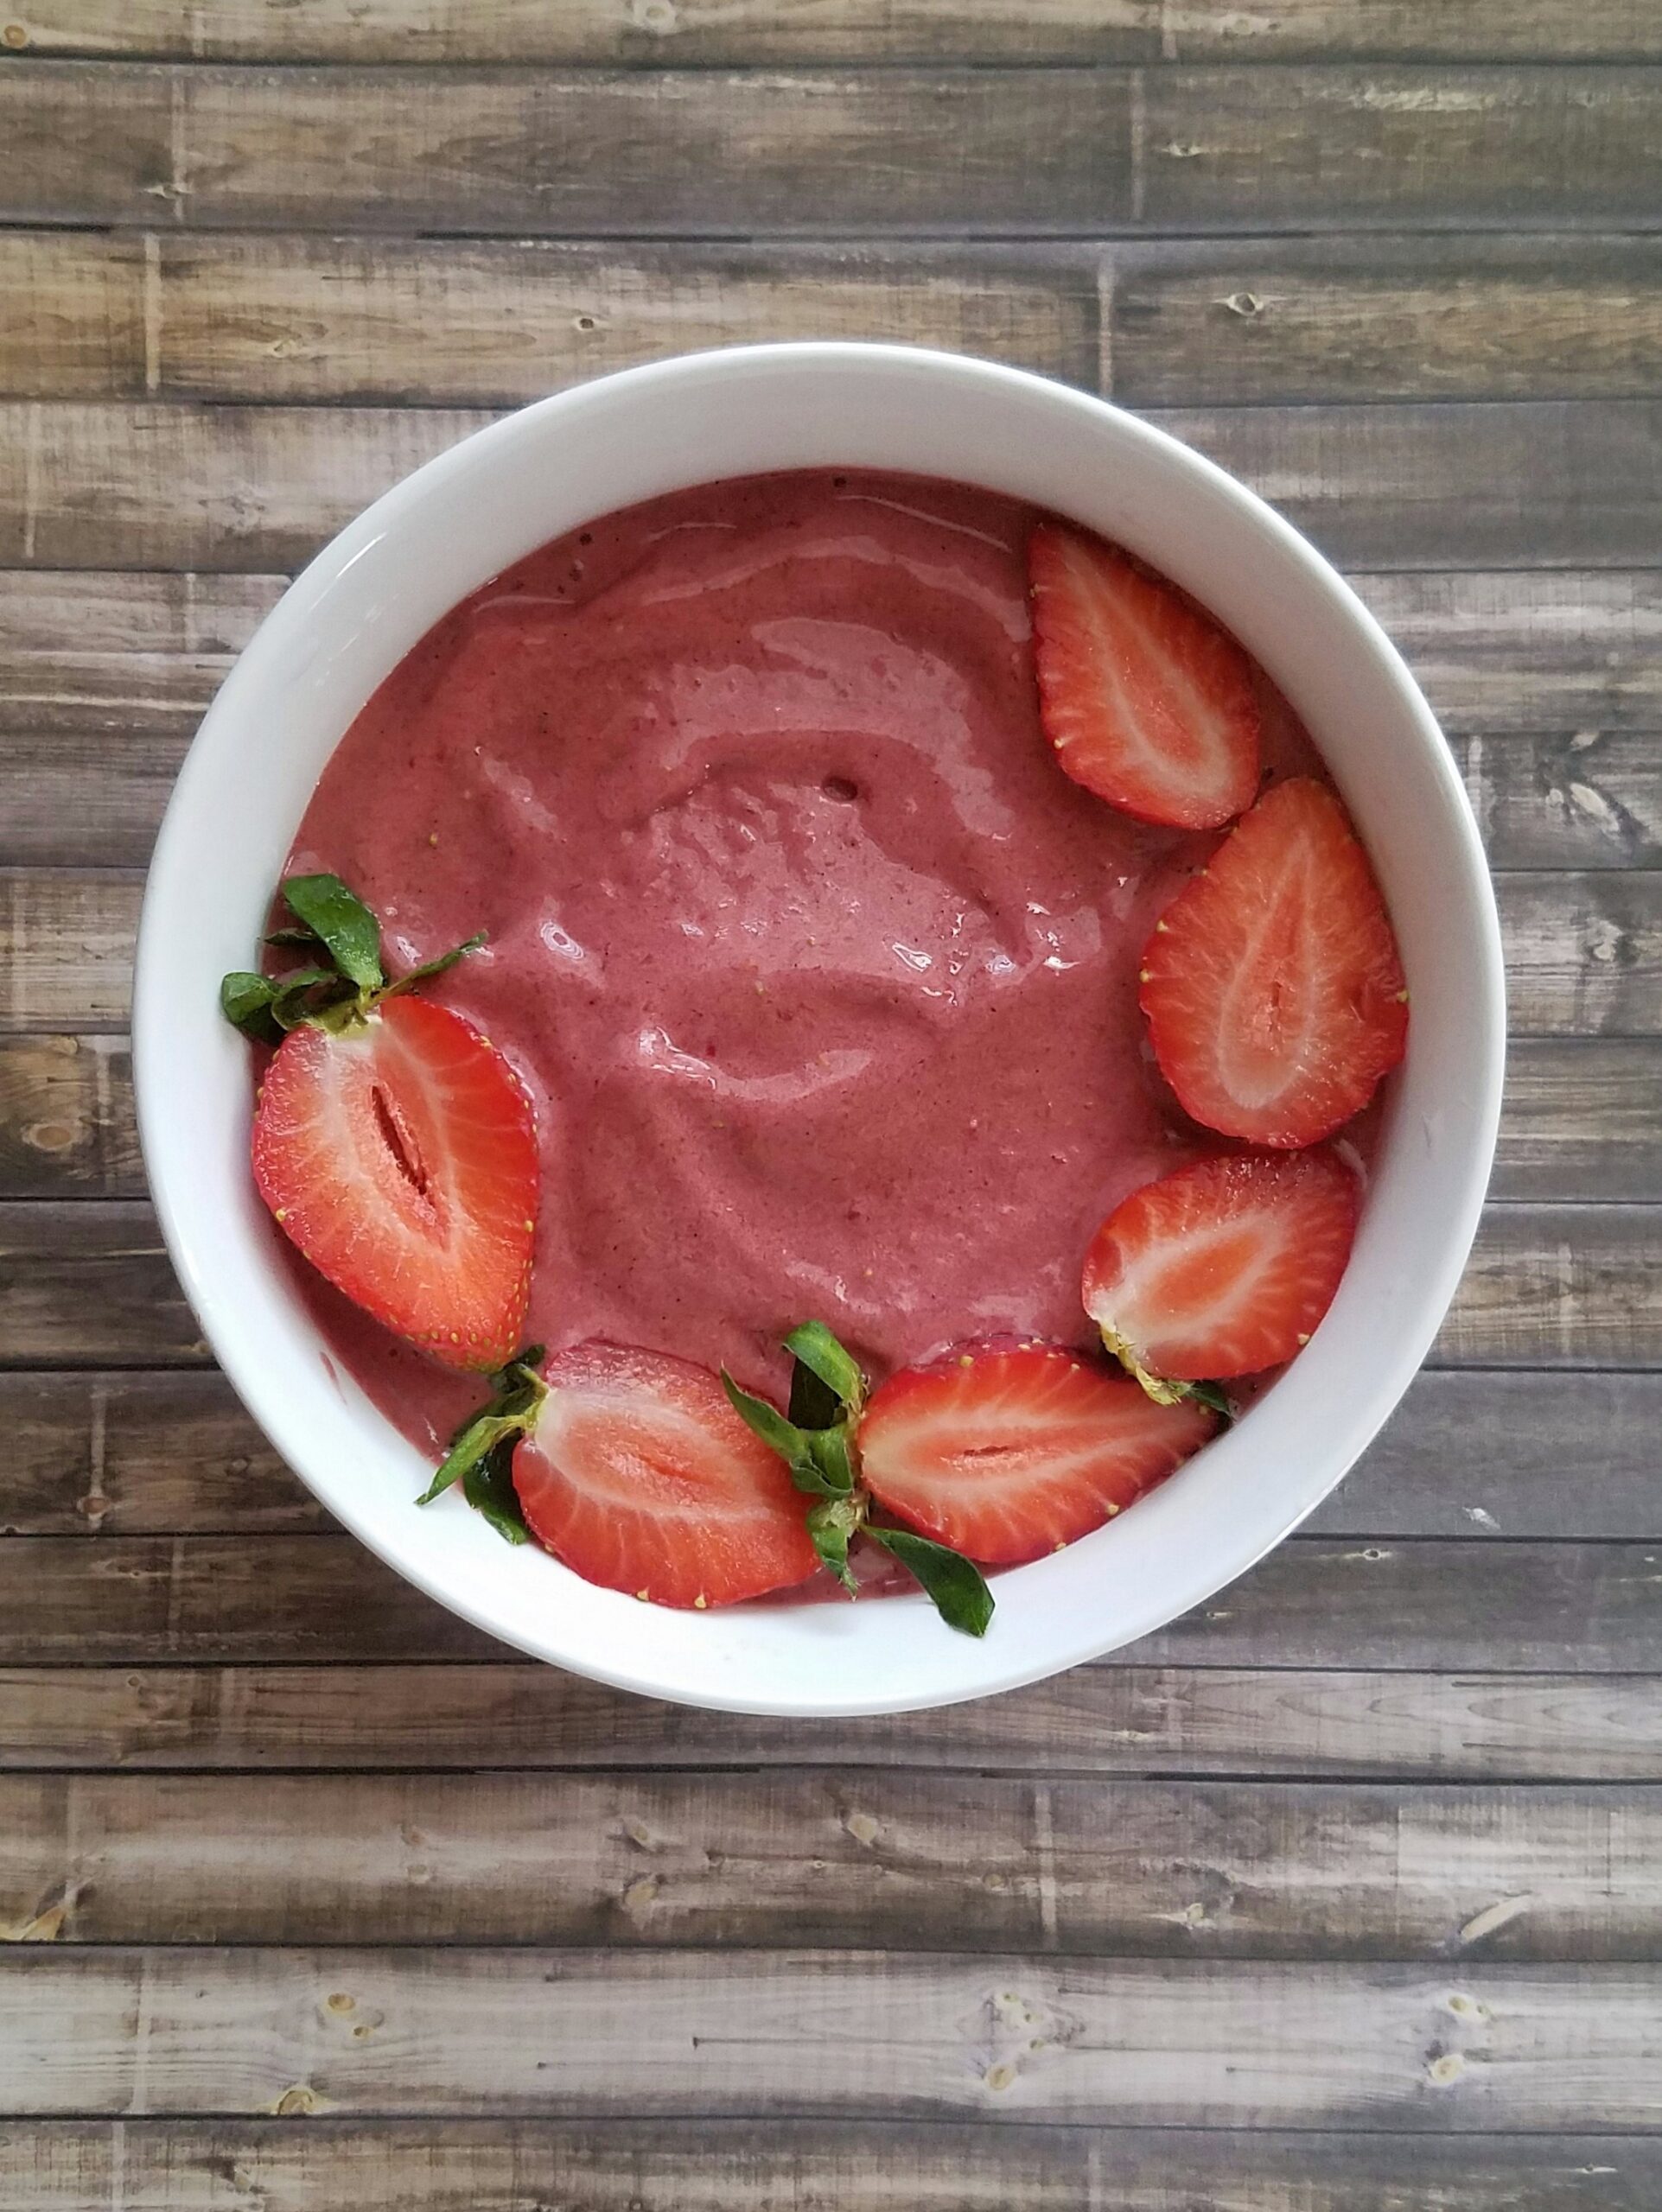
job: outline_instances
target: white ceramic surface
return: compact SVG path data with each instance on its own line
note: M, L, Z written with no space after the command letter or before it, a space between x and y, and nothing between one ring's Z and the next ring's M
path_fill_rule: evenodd
M523 1650L622 1687L714 1708L808 1716L888 1712L965 1699L1043 1677L1155 1630L1244 1572L1315 1506L1374 1436L1430 1348L1467 1257L1490 1166L1503 1070L1503 986L1497 918L1474 825L1444 740L1397 653L1351 590L1286 522L1210 463L1124 412L1037 378L967 359L893 347L807 343L685 357L610 377L544 401L473 436L396 486L341 534L296 581L237 664L201 728L166 814L144 900L136 974L135 1071L144 1158L169 1251L207 1338L261 1428L332 1512L391 1565L448 1606ZM997 1617L982 1643L948 1631L922 1599L700 1613L669 1611L588 1585L536 1548L510 1549L455 1497L417 1510L427 1468L353 1386L339 1383L272 1255L246 1164L251 1096L247 1049L216 1011L220 974L252 964L264 909L316 776L360 706L411 645L463 594L542 543L594 517L679 486L749 473L822 464L901 469L979 484L1068 515L1128 545L1197 595L1258 655L1311 728L1370 848L1397 925L1412 998L1411 1033L1359 1241L1337 1300L1309 1348L1245 1419L1121 1520L1060 1553L996 1579Z

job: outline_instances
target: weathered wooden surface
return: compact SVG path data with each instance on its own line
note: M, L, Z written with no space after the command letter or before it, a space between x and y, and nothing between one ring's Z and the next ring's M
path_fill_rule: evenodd
M1465 2212L1513 2212L1525 2203L1557 2212L1652 2212L1662 2187L1662 2148L1636 2136L1419 2137L1372 2131L1113 2130L1006 2120L967 2139L961 2123L775 2123L699 2119L697 2155L689 2155L685 2121L627 2122L336 2120L314 2114L299 2128L283 2120L48 2122L29 2132L28 2174L37 2212L308 2212L341 2195L362 2212L546 2212L557 2192L577 2190L585 2212L885 2212L901 2203L910 2212L1407 2212L1441 2202Z
M0 2202L22 2212L1648 2212L1662 2197L1662 13L1631 0L38 0L0 16ZM207 1363L143 1197L124 1024L141 868L194 721L289 574L376 492L502 408L604 369L689 347L798 335L885 337L990 354L1145 410L1265 491L1353 575L1443 719L1500 881L1514 1033L1493 1204L1432 1363L1350 1480L1253 1574L1130 1652L996 1700L933 1713L808 1726L654 1705L513 1659L365 1557L278 1462Z

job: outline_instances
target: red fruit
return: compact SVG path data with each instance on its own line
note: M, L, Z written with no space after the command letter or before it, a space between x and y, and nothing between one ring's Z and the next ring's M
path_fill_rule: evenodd
M1259 712L1249 658L1231 637L1171 585L1147 575L1115 546L1047 522L1035 528L1029 539L1028 567L1042 725L1067 774L1111 804L1146 821L1188 829L1219 828L1251 803L1259 779Z
M701 1608L729 1605L806 1580L819 1565L803 1517L809 1501L794 1489L783 1462L735 1413L716 1376L679 1358L591 1341L555 1356L543 1370L550 1388L533 1429L515 1451L513 1478L527 1523L538 1540L586 1580L669 1606Z
M363 1023L336 1033L304 1024L283 1039L263 1082L253 1128L252 1163L258 1190L288 1236L328 1281L385 1325L455 1367L490 1370L506 1361L521 1340L526 1312L538 1186L538 1154L531 1104L507 1063L472 1026L451 1011L412 996L386 999Z
M1289 1360L1312 1333L1331 1302L1348 1259L1358 1217L1357 1177L1329 1150L1226 1157L1202 1160L1135 1191L1101 1225L1084 1263L1083 1299L1107 1346L1157 1395L1162 1377L1181 1382L1248 1375Z
M1214 853L1208 868L1168 906L1142 957L1141 1001L1159 1065L1186 1112L1211 1128L1264 1146L1302 1147L1332 1134L1366 1104L1383 1075L1404 1057L1408 1016L1404 979L1393 933L1366 855L1337 798L1310 779L1292 779L1267 791Z
M877 1501L914 1528L984 1564L1011 1564L1033 1559L1089 1533L1172 1472L1213 1434L1215 1416L1194 1402L1159 1405L1127 1377L1106 1372L1066 1350L1036 1346L1010 1351L981 1349L895 1373L877 1390L865 1412L858 1439L864 1479Z

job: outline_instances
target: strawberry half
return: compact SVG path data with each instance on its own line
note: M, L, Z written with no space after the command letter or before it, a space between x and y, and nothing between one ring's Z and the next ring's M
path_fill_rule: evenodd
M1042 725L1067 774L1113 805L1145 821L1192 830L1219 827L1251 804L1258 785L1260 716L1249 658L1233 639L1175 588L1147 574L1118 549L1080 532L1044 522L1029 537L1028 571Z
M255 1116L252 1155L258 1188L286 1235L328 1281L385 1325L453 1366L486 1370L501 1366L519 1342L526 1314L538 1186L538 1154L531 1103L506 1062L472 1026L453 1012L411 996L392 996L339 1029L303 1022L285 1036L265 1076Z
M1140 997L1160 1067L1187 1113L1212 1129L1267 1147L1298 1148L1332 1135L1366 1103L1383 1076L1404 1057L1408 1015L1403 974L1391 926L1366 855L1336 796L1311 779L1292 779L1273 788L1251 810L1161 918L1143 956Z
M1064 1349L1032 1346L969 1351L895 1374L873 1395L860 1427L859 1446L864 1479L874 1497L894 1515L941 1543L986 1564L1017 1564L1060 1548L1095 1529L1175 1471L1214 1433L1216 1416L1195 1402L1159 1405L1128 1377L1105 1371Z
M1183 1168L1134 1192L1102 1224L1084 1265L1083 1300L1111 1351L1155 1396L1182 1396L1186 1382L1255 1373L1290 1359L1313 1332L1333 1300L1353 1242L1359 1205L1358 1179L1330 1150L1218 1157Z
M588 1580L668 1606L700 1609L728 1605L805 1581L820 1564L804 1521L804 1503L780 1459L737 1416L716 1376L679 1358L591 1341L555 1356L543 1370L548 1389L534 1426L513 1453L513 1482L526 1522L540 1542Z

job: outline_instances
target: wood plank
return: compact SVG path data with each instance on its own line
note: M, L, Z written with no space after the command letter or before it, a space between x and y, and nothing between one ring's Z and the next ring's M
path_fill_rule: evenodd
M1662 861L1662 733L1580 731L1495 740L1475 734L1453 742L1493 867L1510 870L1544 868L1653 868Z
M1278 507L1340 565L1391 569L1472 567L1633 566L1652 559L1659 534L1655 503L1662 483L1662 407L1648 402L1450 404L1332 408L1148 410L1152 420L1204 451Z
M155 290L155 388L163 397L407 401L507 405L658 354L771 339L887 339L988 356L1087 385L1098 379L1098 277L1090 257L1040 248L605 248L522 241L171 237L159 240Z
M1508 968L1509 1014L1513 1033L1522 1036L1652 1036L1662 1033L1662 870L1518 873L1502 875L1496 884ZM0 868L0 1033L109 1032L125 1022L142 878L130 874Z
M209 1353L178 1285L150 1206L138 1201L11 1204L0 1206L0 1364L205 1364Z
M0 1953L0 2107L10 2113L583 2113L877 2114L1268 2126L1341 2120L1440 2136L1468 2130L1652 2129L1658 2119L1659 1978L1653 1967L1367 1965L1067 1961L996 1955L968 1961L819 1953L436 1950L81 1949L16 1944Z
M1662 1541L1662 1497L1655 1480L1656 1438L1662 1427L1662 1374L1429 1370L1418 1377L1381 1439L1306 1525L1311 1533L1366 1538L1452 1535ZM279 1461L220 1376L213 1372L0 1373L0 1432L9 1439L8 1476L0 1516L0 1533L33 1535L258 1533L328 1528L329 1517Z
M174 0L34 0L13 50L46 56L230 60L691 65L955 60L1092 63L1226 55L1248 61L1297 59L1604 60L1662 59L1662 33L1646 0L1596 0L1570 11L1554 0L1246 0L1246 4L1160 4L1160 0L640 0L626 8L580 0L207 0L183 16Z
M1662 1434L1662 1374L1425 1371L1419 1376L1379 1440L1305 1526L1311 1533L1372 1538L1447 1536L1662 1538L1662 1500L1656 1478L1659 1434Z
M847 1767L1035 1774L1391 1779L1395 1782L1662 1782L1662 1716L1652 1675L1175 1665L1151 1667L1110 1660L1003 1696L925 1713L800 1724L710 1713L617 1693L551 1668L516 1661L488 1665L429 1663L0 1667L0 1769L19 1772L108 1768L128 1771L453 1770L650 1770L669 1766Z
M1662 1366L1662 1208L1563 1205L1543 1206L1492 1206L1431 1359L1442 1367L1650 1368ZM21 1201L0 1206L0 1367L205 1365L208 1352L173 1277L152 1213L139 1201Z
M1662 1208L1493 1205L1484 1217L1469 1264L1431 1355L1435 1365L1547 1368L1654 1366L1662 1346Z
M148 734L178 744L187 740L236 657L287 584L284 577L12 570L0 589L0 728L32 736L59 729L84 742L90 732L115 733L124 745Z
M792 1771L601 1778L530 1775L265 1776L253 1792L242 1777L10 1777L0 1781L0 1942L326 1944L342 1928L360 1944L855 1947L918 1952L987 1948L1165 1958L1629 1961L1662 1957L1662 1789L1417 1789L1252 1783L1049 1782L869 1772Z
M1113 302L1105 343L1112 397L1132 406L1285 403L1294 401L1645 397L1653 395L1662 339L1662 255L1657 241L1644 238L1346 237L1333 239L1176 242L1113 249L1106 257Z
M0 1431L9 1439L9 1477L0 1513L0 1533L35 1535L288 1531L331 1527L331 1518L282 1463L218 1372L141 1371L92 1376L52 1373L0 1374Z
M1662 732L1578 730L1551 734L1457 737L1452 741L1493 868L1508 870L1650 868L1662 863ZM80 868L144 867L191 732L153 728L7 729L0 720L0 782L13 797L0 826L0 864Z
M1662 1010L1662 880L1657 873L1606 873L1578 874L1519 873L1498 878L1496 887L1505 944L1510 1025L1518 1035L1646 1034L1653 1032Z
M1404 653L1446 730L1459 735L1492 737L1545 731L1610 732L1662 726L1662 575L1649 571L1556 573L1361 573L1350 578Z
M1470 68L1437 70L1387 66L1352 68L1286 68L1270 73L1226 67L1145 72L1136 216L1158 229L1253 231L1413 227L1459 231L1580 225L1640 230L1657 226L1655 104L1662 95L1662 75L1649 70Z
M124 1039L106 1037L19 1036L0 1039L0 1198L137 1197L145 1188L134 1115L129 1048Z
M678 235L997 231L1081 235L1132 219L1132 79L1125 70L927 68L806 73L476 72L403 68L245 69L43 61L0 75L0 137L17 130L32 155L0 180L0 211L9 220L150 224L162 202L190 226L314 227L393 232ZM1589 87L1614 137L1624 144L1656 100L1641 70L1631 94L1613 101ZM1563 134L1547 117L1526 150L1538 160ZM1502 169L1522 149L1500 147ZM1566 179L1570 207L1582 193Z
M1342 565L1391 570L1459 568L1630 568L1653 561L1662 530L1662 400L1598 403L1533 403L1151 410L1152 417L1262 492ZM492 417L481 410L230 407L109 403L52 404L0 402L0 563L32 567L124 566L259 571L294 567L392 482Z
M1415 1544L1296 1537L1207 1605L1133 1648L1135 1662L1329 1667L1598 1674L1662 1669L1662 1554L1640 1544L1460 1541ZM347 1536L276 1534L262 1535L15 1537L0 1541L0 1665L192 1662L355 1663L494 1658L501 1647L430 1601Z
M1536 226L1656 228L1656 149L1662 72L1652 67L1048 67L586 73L316 67L286 71L41 60L0 77L0 130L24 152L1 184L0 213L11 221L149 224L167 207L187 226L594 235L893 234L898 232L1086 236L1129 228L1253 231Z
M321 2204L350 2204L355 2212L549 2212L552 2191L575 2191L584 2212L1400 2212L1442 2202L1468 2212L1651 2212L1662 2195L1662 2143L1633 2135L1412 2137L1363 2129L1286 2133L1033 2125L1003 2120L966 2143L961 2123L729 2121L701 2116L692 2135L679 2121L336 2121L314 2113L301 2128L283 2120L52 2121L10 2126L0 2147L0 2177L31 2189L29 2212L232 2212L228 2187L264 2212L315 2212Z
M0 397L50 399L132 397L487 404L528 400L584 377L676 350L786 337L862 337L939 346L1008 359L1142 406L1437 399L1650 398L1662 335L1662 245L1643 238L1215 239L1079 247L812 245L630 246L514 240L17 231L0 236L0 287L30 306L0 332ZM1098 332L1098 292L1112 302L1107 329Z
M0 823L0 865L142 868L147 865L162 815L189 741L190 732L166 733L143 728L131 731L101 728L22 731L0 728L0 785L8 791L8 805Z
M1496 1198L1654 1200L1662 1193L1662 1134L1656 1106L1662 1091L1662 1058L1652 1059L1653 1046L1645 1039L1583 1040L1563 1038L1519 1039L1509 1047L1505 1106L1492 1192Z
M1506 1098L1491 1195L1499 1199L1652 1202L1662 1191L1662 1132L1654 1107L1662 1083L1662 1044L1642 1038L1526 1038L1514 1040L1508 1056ZM21 1034L0 1037L0 1198L141 1198L145 1189L134 1119L129 1056L124 1040L111 1037Z

